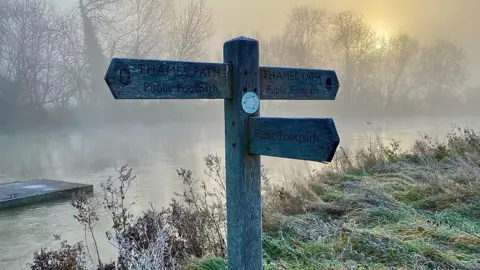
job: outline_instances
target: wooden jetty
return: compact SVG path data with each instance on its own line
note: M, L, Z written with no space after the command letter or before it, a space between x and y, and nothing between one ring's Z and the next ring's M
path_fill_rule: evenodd
M40 203L71 198L73 194L82 191L89 195L93 195L93 185L84 184L53 180L39 178L41 179L36 179L6 183L0 184L0 210Z

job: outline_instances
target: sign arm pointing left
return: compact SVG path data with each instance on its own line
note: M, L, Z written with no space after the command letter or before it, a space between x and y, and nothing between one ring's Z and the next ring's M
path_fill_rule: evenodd
M227 64L219 63L210 63L145 59L114 58L111 62L105 77L106 82L115 99L222 99L231 98L231 91L228 85Z

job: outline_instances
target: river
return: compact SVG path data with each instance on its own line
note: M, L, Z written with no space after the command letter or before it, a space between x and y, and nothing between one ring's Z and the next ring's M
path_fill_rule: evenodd
M132 168L136 176L129 194L129 199L136 198L135 213L147 208L150 202L158 208L168 205L173 192L181 189L181 184L176 174L176 169L181 168L191 169L197 176L203 177L203 157L209 153L216 153L224 157L224 135L223 124L169 123L170 124L105 126L101 128L84 128L37 132L28 134L0 135L0 183L40 177L83 183L90 183L94 185L94 198L102 199L100 183L110 176L116 176L115 168L127 163ZM37 205L30 207L0 212L0 269L26 269L33 256L33 252L43 247L57 246L52 234L61 234L62 238L72 243L83 240L83 229L72 217L75 212L68 202L61 202ZM452 123L468 126L480 130L480 118L388 118L364 119L334 118L341 141L341 146L351 149L365 146L374 134L385 140L400 140L402 148L409 148L415 140L426 134L434 137L442 137L449 131ZM269 157L262 157L262 162L270 171L275 181L288 181L288 176L294 171L309 170L322 165L316 163ZM101 254L106 259L115 257L115 251L105 239L104 234L110 225L104 212L96 229Z

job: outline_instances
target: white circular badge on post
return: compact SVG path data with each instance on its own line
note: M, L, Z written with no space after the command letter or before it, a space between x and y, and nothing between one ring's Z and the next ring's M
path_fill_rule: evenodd
M244 111L248 114L254 114L259 108L260 102L258 96L253 92L248 92L244 94L242 98L242 107Z

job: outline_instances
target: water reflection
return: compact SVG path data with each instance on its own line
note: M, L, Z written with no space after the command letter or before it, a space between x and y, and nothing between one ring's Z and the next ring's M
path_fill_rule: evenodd
M48 132L10 136L0 134L0 182L6 182L39 177L94 184L95 198L102 199L100 183L110 176L116 176L115 169L126 163L132 167L137 177L131 188L130 199L136 198L137 203L133 209L137 213L149 207L150 201L157 207L167 206L174 191L180 191L181 184L175 170L179 168L187 168L192 170L196 176L203 177L204 162L203 157L209 153L216 153L224 158L224 135L223 124L187 123L172 123L152 126L138 125L107 126L97 129L60 130ZM62 234L64 239L74 242L84 239L81 228L72 217L74 211L68 203L50 203L17 210L0 212L0 269L19 269L31 260L33 252L41 247L53 245L53 234ZM480 118L454 119L450 118L368 119L350 119L334 118L341 140L341 146L349 148L357 148L365 146L372 134L372 129L384 140L396 139L402 142L401 147L408 147L424 133L436 136L444 136L449 129L451 122L480 129ZM308 172L323 165L316 163L263 156L262 163L269 169L274 180L282 182L289 182L293 169L302 173ZM110 226L107 215L102 211L101 221L96 229L102 254L107 258L114 256L114 251L104 237L104 233Z

